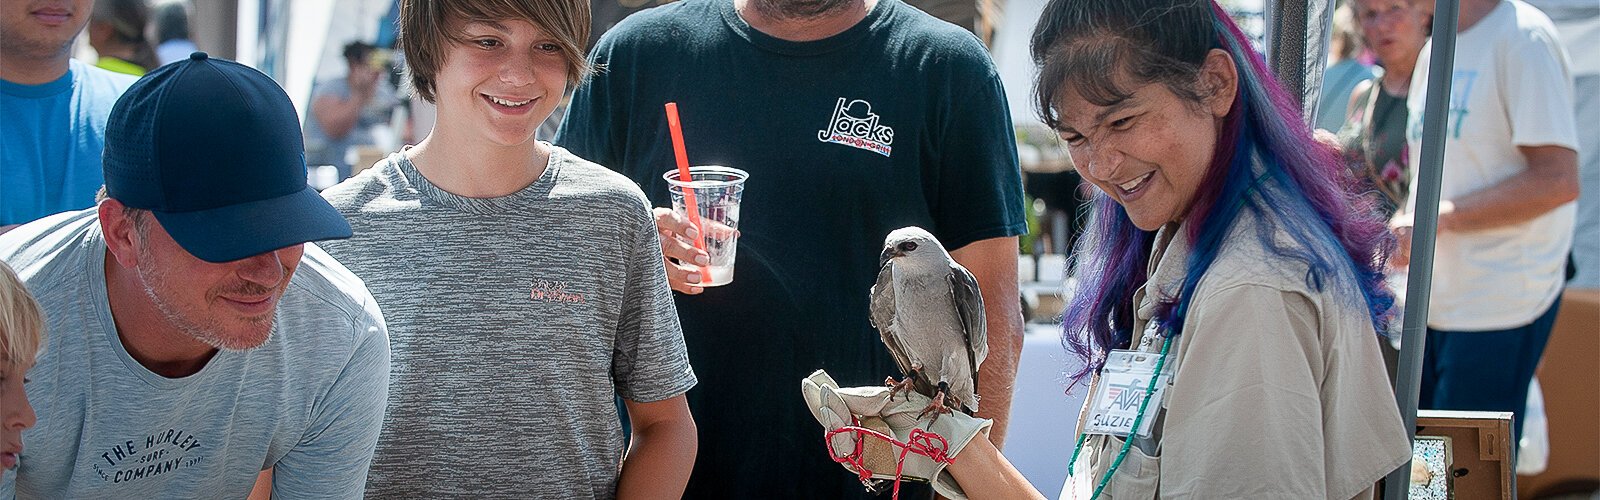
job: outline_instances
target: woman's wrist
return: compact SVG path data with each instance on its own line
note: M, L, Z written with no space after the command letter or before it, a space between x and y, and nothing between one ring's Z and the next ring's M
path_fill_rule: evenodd
M981 434L965 446L946 469L958 482L969 499L996 498L1019 498L1040 499L1044 498L1003 456L986 435Z

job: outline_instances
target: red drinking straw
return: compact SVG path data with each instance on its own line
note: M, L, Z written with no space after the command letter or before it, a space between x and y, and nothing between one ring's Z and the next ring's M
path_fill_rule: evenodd
M696 249L705 251L705 234L698 211L698 204L694 191L689 184L694 180L691 176L685 148L677 106L675 102L667 102L665 106L666 113L680 181L686 184L682 188L687 213L691 224L697 231L699 237L693 238L693 243ZM704 266L699 266L703 280L710 280L708 269Z

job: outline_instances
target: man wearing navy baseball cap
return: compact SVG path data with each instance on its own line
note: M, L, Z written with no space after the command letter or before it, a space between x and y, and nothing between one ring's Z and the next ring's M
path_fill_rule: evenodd
M25 391L39 413L38 425L23 434L24 447L16 473L0 479L0 498L244 498L259 478L269 478L274 497L359 498L382 421L389 373L387 332L378 308L361 281L310 241L351 237L350 225L307 184L299 122L289 98L271 79L256 70L197 52L186 60L160 67L131 86L110 112L103 162L106 185L97 208L46 217L0 236L0 258L16 269L45 310L52 342L29 373Z

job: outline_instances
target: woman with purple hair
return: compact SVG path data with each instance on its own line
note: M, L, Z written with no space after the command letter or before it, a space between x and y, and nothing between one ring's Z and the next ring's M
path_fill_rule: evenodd
M1316 142L1293 103L1225 12L1209 0L1051 0L1033 33L1032 52L1040 71L1036 92L1039 112L1067 144L1077 171L1097 187L1088 229L1078 246L1074 273L1078 282L1064 318L1063 342L1088 365L1075 379L1089 379L1090 396L1081 412L1064 498L1368 498L1376 481L1408 460L1410 448L1374 339L1387 321L1394 297L1383 287L1383 261L1394 244L1373 211L1350 187L1354 181L1329 148ZM972 499L1038 496L986 440L976 438L947 469Z

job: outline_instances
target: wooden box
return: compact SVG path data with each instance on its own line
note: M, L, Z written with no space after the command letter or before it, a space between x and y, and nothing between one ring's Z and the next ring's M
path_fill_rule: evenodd
M1449 437L1451 453L1450 459L1454 498L1469 499L1513 498L1515 487L1513 474L1514 466L1513 451L1511 447L1512 433L1512 414L1508 412L1492 412L1420 410L1417 417L1418 435Z

